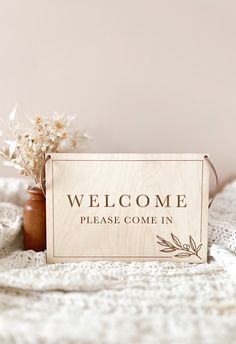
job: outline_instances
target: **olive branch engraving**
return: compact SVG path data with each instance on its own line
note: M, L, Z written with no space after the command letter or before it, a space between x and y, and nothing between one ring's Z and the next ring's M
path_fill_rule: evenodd
M158 244L166 248L160 250L161 252L168 253L177 251L181 251L173 256L180 258L185 258L196 255L200 260L201 258L198 254L202 246L202 242L197 246L195 241L194 240L190 234L189 239L189 244L181 244L180 240L172 233L171 234L171 235L173 243L170 242L165 239L160 237L161 236L156 235L159 241L157 241Z

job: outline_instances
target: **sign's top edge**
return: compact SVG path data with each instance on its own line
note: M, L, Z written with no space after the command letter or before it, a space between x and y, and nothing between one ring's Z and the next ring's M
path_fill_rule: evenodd
M209 154L205 153L49 153L45 156L50 156L54 160L84 160L82 159L91 160L126 160L124 159L131 160L204 160L205 157L209 157Z

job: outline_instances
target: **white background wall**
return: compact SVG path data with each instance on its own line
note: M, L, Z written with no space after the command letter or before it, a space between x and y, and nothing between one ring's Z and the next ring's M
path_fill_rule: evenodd
M218 170L222 180L226 181L236 175L235 143L236 117L236 2L227 0L36 0L0 0L0 115L3 120L2 127L14 105L18 103L18 118L22 119L35 113L43 113L48 114L54 111L78 115L77 124L82 128L87 129L93 138L89 148L90 152L209 152ZM0 175L12 175L16 172L0 166Z

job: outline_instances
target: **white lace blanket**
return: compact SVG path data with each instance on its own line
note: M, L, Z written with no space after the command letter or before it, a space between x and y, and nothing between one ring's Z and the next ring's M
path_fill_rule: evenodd
M14 180L0 180L0 258L0 343L85 343L111 344L120 343L130 344L149 343L188 343L219 344L236 343L236 182L229 185L217 197L210 211L209 238L211 257L208 264L165 263L151 262L144 263L100 262L89 262L46 265L44 252L22 251L21 215L23 209L11 203L22 204L25 196L24 183Z

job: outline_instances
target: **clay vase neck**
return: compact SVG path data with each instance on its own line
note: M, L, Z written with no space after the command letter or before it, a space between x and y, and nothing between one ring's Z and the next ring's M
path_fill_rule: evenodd
M31 249L37 251L42 251L46 249L46 206L45 197L41 189L33 188L28 189L29 198L24 206L23 213L23 219L24 241L24 246L25 250Z

